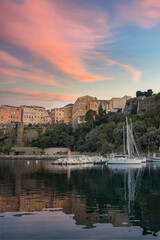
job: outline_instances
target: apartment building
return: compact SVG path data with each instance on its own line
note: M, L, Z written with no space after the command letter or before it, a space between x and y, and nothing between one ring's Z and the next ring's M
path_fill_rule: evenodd
M99 106L101 105L103 110L105 110L107 114L110 110L109 105L110 107L110 102L107 100L99 100L94 98L94 99L89 102L89 109L93 109L91 110L98 112Z
M51 114L51 110L45 110L45 124L52 124Z
M72 124L72 126L74 129L80 124L85 122L85 116L88 111L88 110L92 109L94 111L98 112L99 106L101 105L103 110L107 111L106 112L106 113L111 112L123 112L126 104L126 101L132 97L128 96L125 96L121 98L113 98L109 100L99 100L95 97L88 96L84 96L79 98L78 98L74 104L69 112L69 108L67 107L63 108L66 110L64 111L68 111L65 115L69 114L70 113L72 116L71 120ZM66 123L66 120L65 121Z
M95 97L93 97L86 95L88 96L84 96L77 99L73 106L72 113L72 126L74 129L78 126L77 125L85 122L85 116L88 111L88 110L92 109L94 111L98 112L98 109L101 103L102 108L108 113L109 109L109 101L105 100L99 100Z
M55 124L64 122L64 109L62 108L55 108L51 109L51 115L52 123Z
M28 106L25 105L21 106L23 113L22 121L25 125L32 124L45 124L45 116L46 112L45 108L37 106Z
M4 124L16 122L20 122L18 123L22 122L22 111L20 107L11 106L7 105L4 105L0 106L0 124Z

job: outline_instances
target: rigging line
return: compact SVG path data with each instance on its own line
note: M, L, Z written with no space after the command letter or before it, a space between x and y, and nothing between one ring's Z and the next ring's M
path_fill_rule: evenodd
M138 156L140 155L139 150L135 141L132 131L132 126L129 130L130 135L132 142L133 146L134 146Z
M133 125L133 130L136 140L138 144L137 147L139 147L139 148L141 152L143 156L144 154L143 149L142 148L138 137L135 130L134 126Z

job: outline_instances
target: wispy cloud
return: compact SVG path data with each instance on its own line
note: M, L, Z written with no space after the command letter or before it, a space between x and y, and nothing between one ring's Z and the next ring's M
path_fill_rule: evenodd
M124 5L123 2L121 2L115 7L117 8L116 15L116 19L118 23L118 25L131 24L137 25L144 28L150 28L154 26L159 23L160 23L160 1L158 0L135 0L133 1L128 1L128 4L125 0Z
M16 69L12 70L13 69L8 70L4 68L0 68L0 76L3 76L2 80L3 84L11 83L13 82L12 81L16 83L17 82L21 82L24 80L30 81L38 84L41 85L57 86L58 87L68 89L66 88L71 88L68 86L62 85L57 82L58 81L53 80L55 77L52 75L46 72L30 68L30 72L23 70ZM11 82L9 81L8 80L9 77L11 81ZM5 83L5 79L7 80L6 82ZM1 83L1 79L0 81ZM13 79L14 78L16 79Z
M24 98L33 99L33 97L35 101L40 100L45 102L48 101L56 101L56 100L64 102L73 101L79 96L77 95L58 94L52 93L44 93L37 91L29 91L27 92L20 88L16 89L8 90L9 89L0 88L0 95L5 95L6 97L11 95L14 96L22 96Z
M16 67L24 67L25 65L19 60L15 57L12 56L8 53L4 51L0 50L0 62L1 66L7 66L5 65Z
M133 80L135 83L139 82L142 74L142 71L140 71L135 68L131 66L126 64L120 63L116 61L109 59L106 58L105 60L106 62L107 63L111 65L116 65L124 69L129 72L133 75Z
M25 48L28 51L42 59L46 60L60 71L61 73L79 81L89 81L104 80L104 77L94 75L87 70L87 64L84 60L88 51L97 48L101 43L101 42L110 37L109 26L107 23L107 14L103 11L98 11L91 9L85 9L75 4L69 0L67 2L67 9L65 6L67 1L31 0L25 0L23 4L16 4L8 0L0 2L0 9L3 9L2 14L0 16L0 21L3 23L1 29L1 38L6 41L19 47ZM111 77L106 76L106 80Z
M133 78L133 80L135 83L139 82L142 74L142 71L140 70L138 70L132 66L127 64L121 63L119 62L106 57L103 53L99 52L93 52L92 55L93 53L93 58L98 59L102 61L108 65L106 66L114 66L114 65L119 67L123 69L132 74Z

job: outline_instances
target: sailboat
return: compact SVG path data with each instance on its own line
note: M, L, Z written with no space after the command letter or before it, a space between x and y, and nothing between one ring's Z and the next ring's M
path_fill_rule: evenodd
M138 149L135 139L133 135L133 131L132 122L128 123L128 119L126 117L126 135L124 129L123 130L123 135L124 155L115 155L110 158L107 163L108 164L141 164L141 163L146 161L145 158L140 158L139 150ZM135 150L138 156L139 157L136 157L134 156ZM125 139L126 137L126 140ZM126 142L126 145L125 143Z
M151 157L151 161L156 162L160 162L160 157L157 157L155 152L154 154L153 152L153 156Z

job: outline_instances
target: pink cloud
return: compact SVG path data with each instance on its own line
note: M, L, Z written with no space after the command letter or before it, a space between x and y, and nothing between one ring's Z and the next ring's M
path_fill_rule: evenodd
M57 100L65 102L69 101L73 101L74 100L78 97L80 96L76 95L62 94L48 93L42 93L38 91L33 92L33 91L26 92L22 89L18 88L18 89L7 90L9 89L0 88L0 95L3 94L6 96L12 95L19 96L27 97L28 99L33 98L34 98L35 102L36 100L47 101L53 101Z
M110 80L113 78L105 78L93 75L87 75L89 76L84 76L86 77L81 78L81 82L90 82L101 81Z
M150 28L154 26L159 23L160 23L160 1L158 0L135 0L133 1L129 1L127 5L126 1L125 4L122 4L122 3L117 6L117 21L118 21L120 25L125 24L132 23L140 26L144 28Z
M139 82L142 74L142 71L138 70L135 68L133 66L122 63L119 62L108 58L101 53L100 52L98 53L99 52L94 52L93 55L94 58L99 59L106 63L107 65L111 66L115 65L120 67L124 69L128 72L132 74L133 78L133 80L135 83Z
M39 56L39 58L47 60L54 67L56 66L62 73L72 78L83 82L86 81L104 80L104 78L94 75L87 70L85 59L85 55L90 53L88 51L99 47L104 38L110 38L109 29L109 25L107 24L108 18L106 13L102 11L98 11L93 9L88 10L76 5L73 1L68 0L66 8L66 1L32 0L25 0L23 4L16 4L8 0L0 2L0 8L2 11L0 15L1 29L1 38L10 43L24 48L29 51L34 55ZM106 76L105 80L109 79Z
M2 68L0 68L0 76L2 76L4 77L2 81L0 82L3 84L8 84L15 83L21 81L21 82L25 79L26 81L26 79L32 82L38 83L41 85L48 85L55 86L63 88L69 88L68 86L62 85L58 83L55 79L55 76L52 74L43 70L34 68L30 64L26 64L16 58L5 52L0 50L0 62L2 66ZM26 69L27 67L27 71L25 70L21 70L21 68ZM7 77L7 81L5 81L5 76ZM8 77L10 78L8 81Z
M2 64L6 65L6 64L10 66L19 67L24 67L24 65L21 61L7 53L7 52L0 50L0 64Z

